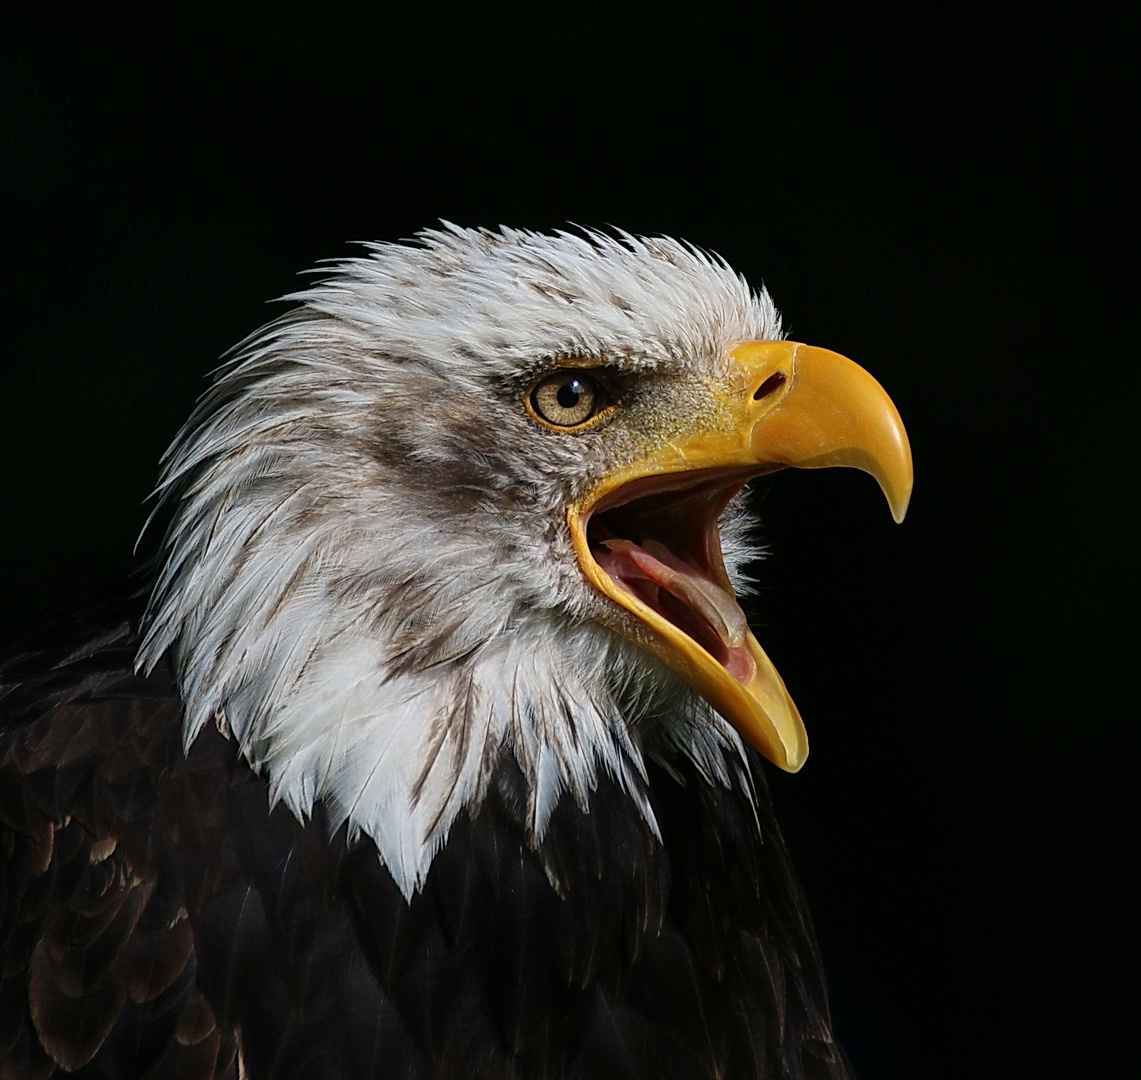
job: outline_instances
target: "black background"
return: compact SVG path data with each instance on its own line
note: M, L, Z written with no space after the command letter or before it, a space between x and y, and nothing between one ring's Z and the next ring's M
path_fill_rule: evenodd
M7 23L0 45L3 228L0 638L12 639L37 608L127 566L160 457L223 351L278 310L264 303L299 286L298 271L353 250L347 241L402 238L442 217L463 224L556 228L569 222L680 236L716 251L775 296L796 339L828 346L861 361L889 389L910 429L917 483L908 522L896 528L869 477L846 471L781 474L758 485L772 557L762 567L753 621L805 714L814 754L798 777L773 776L774 794L811 900L830 973L837 1026L862 1077L1119 1076L1136 1044L1136 981L1124 869L1134 851L1136 695L1125 696L1126 636L1113 611L1132 609L1124 538L1136 491L1127 456L1136 430L1137 334L1124 313L1136 250L1125 211L1135 185L1137 22L1089 12L1058 19L955 14L922 5L913 17L763 8L617 16L610 8L524 14L362 11L334 5L244 5L240 10L117 22L47 13L39 25Z

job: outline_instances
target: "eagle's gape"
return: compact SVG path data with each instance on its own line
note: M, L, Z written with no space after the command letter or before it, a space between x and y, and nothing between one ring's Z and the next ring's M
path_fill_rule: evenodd
M725 485L724 480L691 482L682 489L645 495L593 516L586 527L592 557L611 579L698 643L739 681L746 682L755 675L755 665L746 647L748 624L729 583L722 557L717 521L725 505L741 484Z

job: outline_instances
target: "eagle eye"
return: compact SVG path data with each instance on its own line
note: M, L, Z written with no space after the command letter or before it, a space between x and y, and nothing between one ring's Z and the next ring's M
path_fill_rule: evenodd
M527 398L530 413L550 426L561 428L572 428L582 425L600 413L608 404L604 390L597 380L587 373L568 369L549 374L539 379L532 387Z

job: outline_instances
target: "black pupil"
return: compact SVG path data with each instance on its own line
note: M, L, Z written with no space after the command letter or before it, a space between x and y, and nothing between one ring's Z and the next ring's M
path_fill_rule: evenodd
M577 379L571 379L559 388L556 396L559 405L566 409L570 409L576 406L583 391L582 383Z

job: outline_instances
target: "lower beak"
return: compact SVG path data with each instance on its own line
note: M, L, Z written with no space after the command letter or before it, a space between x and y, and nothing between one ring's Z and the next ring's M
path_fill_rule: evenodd
M693 473L723 478L724 502L750 477L784 467L817 468L847 465L868 472L878 480L897 523L904 519L914 479L906 431L892 401L872 376L849 359L830 351L788 341L749 341L735 347L722 390L724 421L680 439L676 438L645 457L616 471L567 511L573 542L583 572L596 588L635 617L635 632L627 632L680 674L763 755L785 771L797 772L808 755L808 740L801 717L779 674L751 632L746 631L742 646L748 661L734 665L735 675L689 635L617 583L593 558L587 536L588 521L599 508L622 502L624 487L636 481L633 490L651 485L658 491L694 482ZM718 576L729 589L722 566Z

